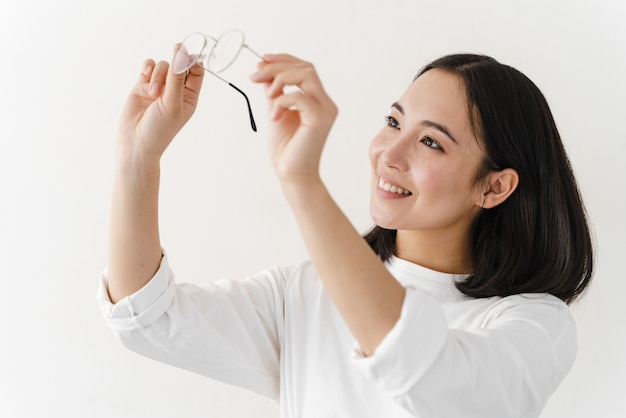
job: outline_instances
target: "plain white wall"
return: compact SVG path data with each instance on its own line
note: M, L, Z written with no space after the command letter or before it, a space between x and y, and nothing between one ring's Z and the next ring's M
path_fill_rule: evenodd
M229 28L244 29L251 47L261 52L289 52L315 62L327 89L341 110L324 155L323 176L337 201L361 231L369 226L367 144L382 124L390 104L402 93L419 67L442 54L466 51L486 53L525 72L543 90L552 108L586 200L597 243L596 280L585 298L572 308L579 324L579 355L572 371L549 403L542 417L626 417L626 340L623 261L625 253L626 174L626 52L626 7L622 0L502 1L343 0L103 1L1 1L0 6L0 192L0 416L5 417L277 417L273 403L243 391L139 357L119 346L103 322L95 301L96 280L105 263L114 130L119 109L145 58L169 59L172 44L195 30L216 35ZM247 81L257 59L246 53L223 75L249 94L261 132L251 133L241 96L208 75L196 115L167 152L163 162L161 205L162 236L179 280L199 282L223 276L240 277L266 267L297 262L306 256L295 225L278 189L264 150L265 110L261 89Z

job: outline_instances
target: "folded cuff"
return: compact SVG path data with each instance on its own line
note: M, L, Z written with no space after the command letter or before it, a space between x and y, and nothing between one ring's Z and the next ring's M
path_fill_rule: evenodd
M373 355L368 357L364 356L358 344L354 345L352 351L352 361L355 368L364 376L368 378L393 396L399 396L408 392L422 377L430 367L444 346L448 333L447 323L441 307L437 301L424 291L407 287L400 318L376 349Z
M154 321L164 313L172 302L175 290L173 274L170 269L167 257L164 253L157 271L147 284L136 292L113 304L110 299L107 288L108 284L107 280L108 270L104 270L101 274L97 294L97 299L104 317L110 327L115 330L124 331L145 327Z

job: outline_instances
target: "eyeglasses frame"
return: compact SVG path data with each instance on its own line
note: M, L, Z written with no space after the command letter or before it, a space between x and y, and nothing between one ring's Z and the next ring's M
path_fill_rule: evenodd
M206 71L225 83L241 94L245 99L249 115L252 130L256 133L257 129L250 102L246 94L239 88L219 75L217 74L223 71L230 67L237 59L242 49L247 49L263 61L263 57L248 46L245 42L245 36L242 31L235 29L231 29L221 34L218 38L199 32L190 33L181 43L181 47L185 41L193 36L201 35L205 41L197 57L184 69L177 72L179 74L184 72L188 72L191 67L198 65ZM242 42L231 61L223 68L216 72L206 67L202 62L205 58L210 59L215 49L218 45L220 40L226 35L233 32L236 32L240 34L242 38ZM207 40L213 41L211 48L206 56L203 54L209 43Z

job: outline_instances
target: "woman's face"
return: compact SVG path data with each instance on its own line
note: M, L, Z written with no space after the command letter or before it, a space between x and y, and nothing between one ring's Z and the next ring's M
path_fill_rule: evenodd
M372 170L372 190L370 208L371 217L376 224L386 229L430 231L438 233L440 238L452 238L448 233L464 235L482 203L484 190L474 181L484 155L474 135L469 119L467 99L462 80L458 76L439 70L430 70L414 81L400 99L392 105L387 125L372 140L369 151Z

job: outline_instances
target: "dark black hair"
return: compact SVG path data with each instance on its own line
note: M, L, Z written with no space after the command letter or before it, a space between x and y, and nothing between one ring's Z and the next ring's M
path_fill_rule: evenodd
M575 300L590 282L593 269L593 247L585 210L575 178L551 112L543 95L534 83L519 71L488 56L471 54L454 54L440 58L422 68L415 78L434 68L460 76L464 83L468 100L468 112L474 131L485 152L485 157L476 178L477 182L485 179L490 172L510 168L516 170L519 176L518 188L502 203L490 209L483 209L471 226L469 246L473 264L473 272L467 279L457 284L458 289L468 296L477 297L505 296L523 293L549 293L569 303ZM395 254L396 231L375 226L364 237L383 262Z

